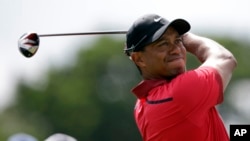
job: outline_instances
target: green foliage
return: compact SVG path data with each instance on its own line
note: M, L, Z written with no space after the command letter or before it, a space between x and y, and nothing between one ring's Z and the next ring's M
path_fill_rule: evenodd
M62 69L51 68L47 75L48 79L48 83L39 89L36 89L26 85L20 79L17 96L16 104L9 108L0 118L0 133L1 140L14 133L19 131L29 133L37 137L42 140L52 134L60 132L71 135L81 141L87 140L90 141L136 141L141 140L133 116L133 109L135 102L135 97L129 90L141 80L137 67L123 54L123 42L106 38L100 38L95 44L78 51L76 62L72 67L66 67ZM247 45L241 44L230 39L217 38L218 41L232 51L240 63L233 77L234 80L249 77L250 67L248 63L247 56L250 51ZM188 54L188 61L187 68L192 69L196 67L200 64L194 56Z
M241 79L250 78L250 68L249 57L248 59L250 52L250 46L249 44L238 41L237 41L233 39L218 38L217 40L229 50L233 53L238 62L238 65L234 73L233 78L234 79Z
M136 69L127 57L122 53L123 43L106 38L102 38L92 47L79 51L77 61L74 67L67 68L60 70L55 68L50 70L48 77L49 81L45 89L34 89L21 83L18 92L17 103L13 109L17 108L21 116L24 116L28 120L36 118L31 115L37 115L41 121L30 122L37 128L36 136L39 136L40 129L45 130L43 133L44 138L54 133L59 132L65 133L73 136L80 140L96 141L129 140L139 140L140 136L139 134L133 118L133 108L135 101L135 96L130 93L130 90L140 79L137 74ZM30 130L25 131L30 132Z

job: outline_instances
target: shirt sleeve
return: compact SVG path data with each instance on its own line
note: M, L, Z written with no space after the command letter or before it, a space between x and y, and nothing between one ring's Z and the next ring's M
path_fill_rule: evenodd
M189 110L193 110L198 108L201 110L205 110L215 106L223 101L223 89L221 76L219 74L217 70L211 67L200 67L194 70L188 71L179 77L176 78L173 83L174 99L180 103L185 109Z

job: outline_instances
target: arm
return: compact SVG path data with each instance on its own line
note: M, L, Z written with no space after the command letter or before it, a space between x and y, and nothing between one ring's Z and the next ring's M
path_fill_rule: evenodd
M188 34L183 35L183 44L186 48L187 51L194 55L200 60L202 64L201 66L210 66L216 69L220 75L222 79L223 86L223 90L225 90L231 78L232 74L233 71L237 64L237 62L233 54L221 45L214 41L210 39L195 35L191 33L186 33Z

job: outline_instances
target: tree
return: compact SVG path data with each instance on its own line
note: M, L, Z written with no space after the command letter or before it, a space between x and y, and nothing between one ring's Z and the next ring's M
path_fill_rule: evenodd
M140 136L135 125L133 117L133 108L135 101L135 97L130 92L130 90L139 80L136 70L127 57L122 52L123 43L109 38L102 38L98 41L91 48L84 49L77 54L77 59L76 64L72 67L61 69L52 68L47 75L49 80L46 88L42 89L34 89L21 83L20 84L17 97L17 103L13 109L28 120L34 118L39 120L32 123L38 129L36 130L43 129L44 136L48 136L56 132L62 132L73 136L80 140L96 141L129 140L139 140Z

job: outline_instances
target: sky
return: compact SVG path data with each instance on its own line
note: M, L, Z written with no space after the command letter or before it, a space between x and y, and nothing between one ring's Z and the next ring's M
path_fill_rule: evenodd
M17 43L20 36L25 33L32 31L41 34L57 33L98 31L113 30L127 30L134 21L139 17L145 14L152 13L158 14L170 20L177 18L183 18L190 22L192 27L191 32L198 33L209 33L222 36L226 35L245 40L250 38L250 19L248 15L250 11L249 7L250 3L248 0L239 0L235 1L225 0L154 0L155 1L146 0L58 0L0 0L0 16L1 20L0 25L0 80L0 111L13 102L16 91L16 86L19 79L34 86L39 86L46 81L45 73L49 67L54 66L60 67L72 63L76 52L80 43L91 43L96 37L77 36L67 37L47 37L40 38L40 47L36 55L31 58L26 58L19 53ZM125 35L119 35L120 38L125 40Z

